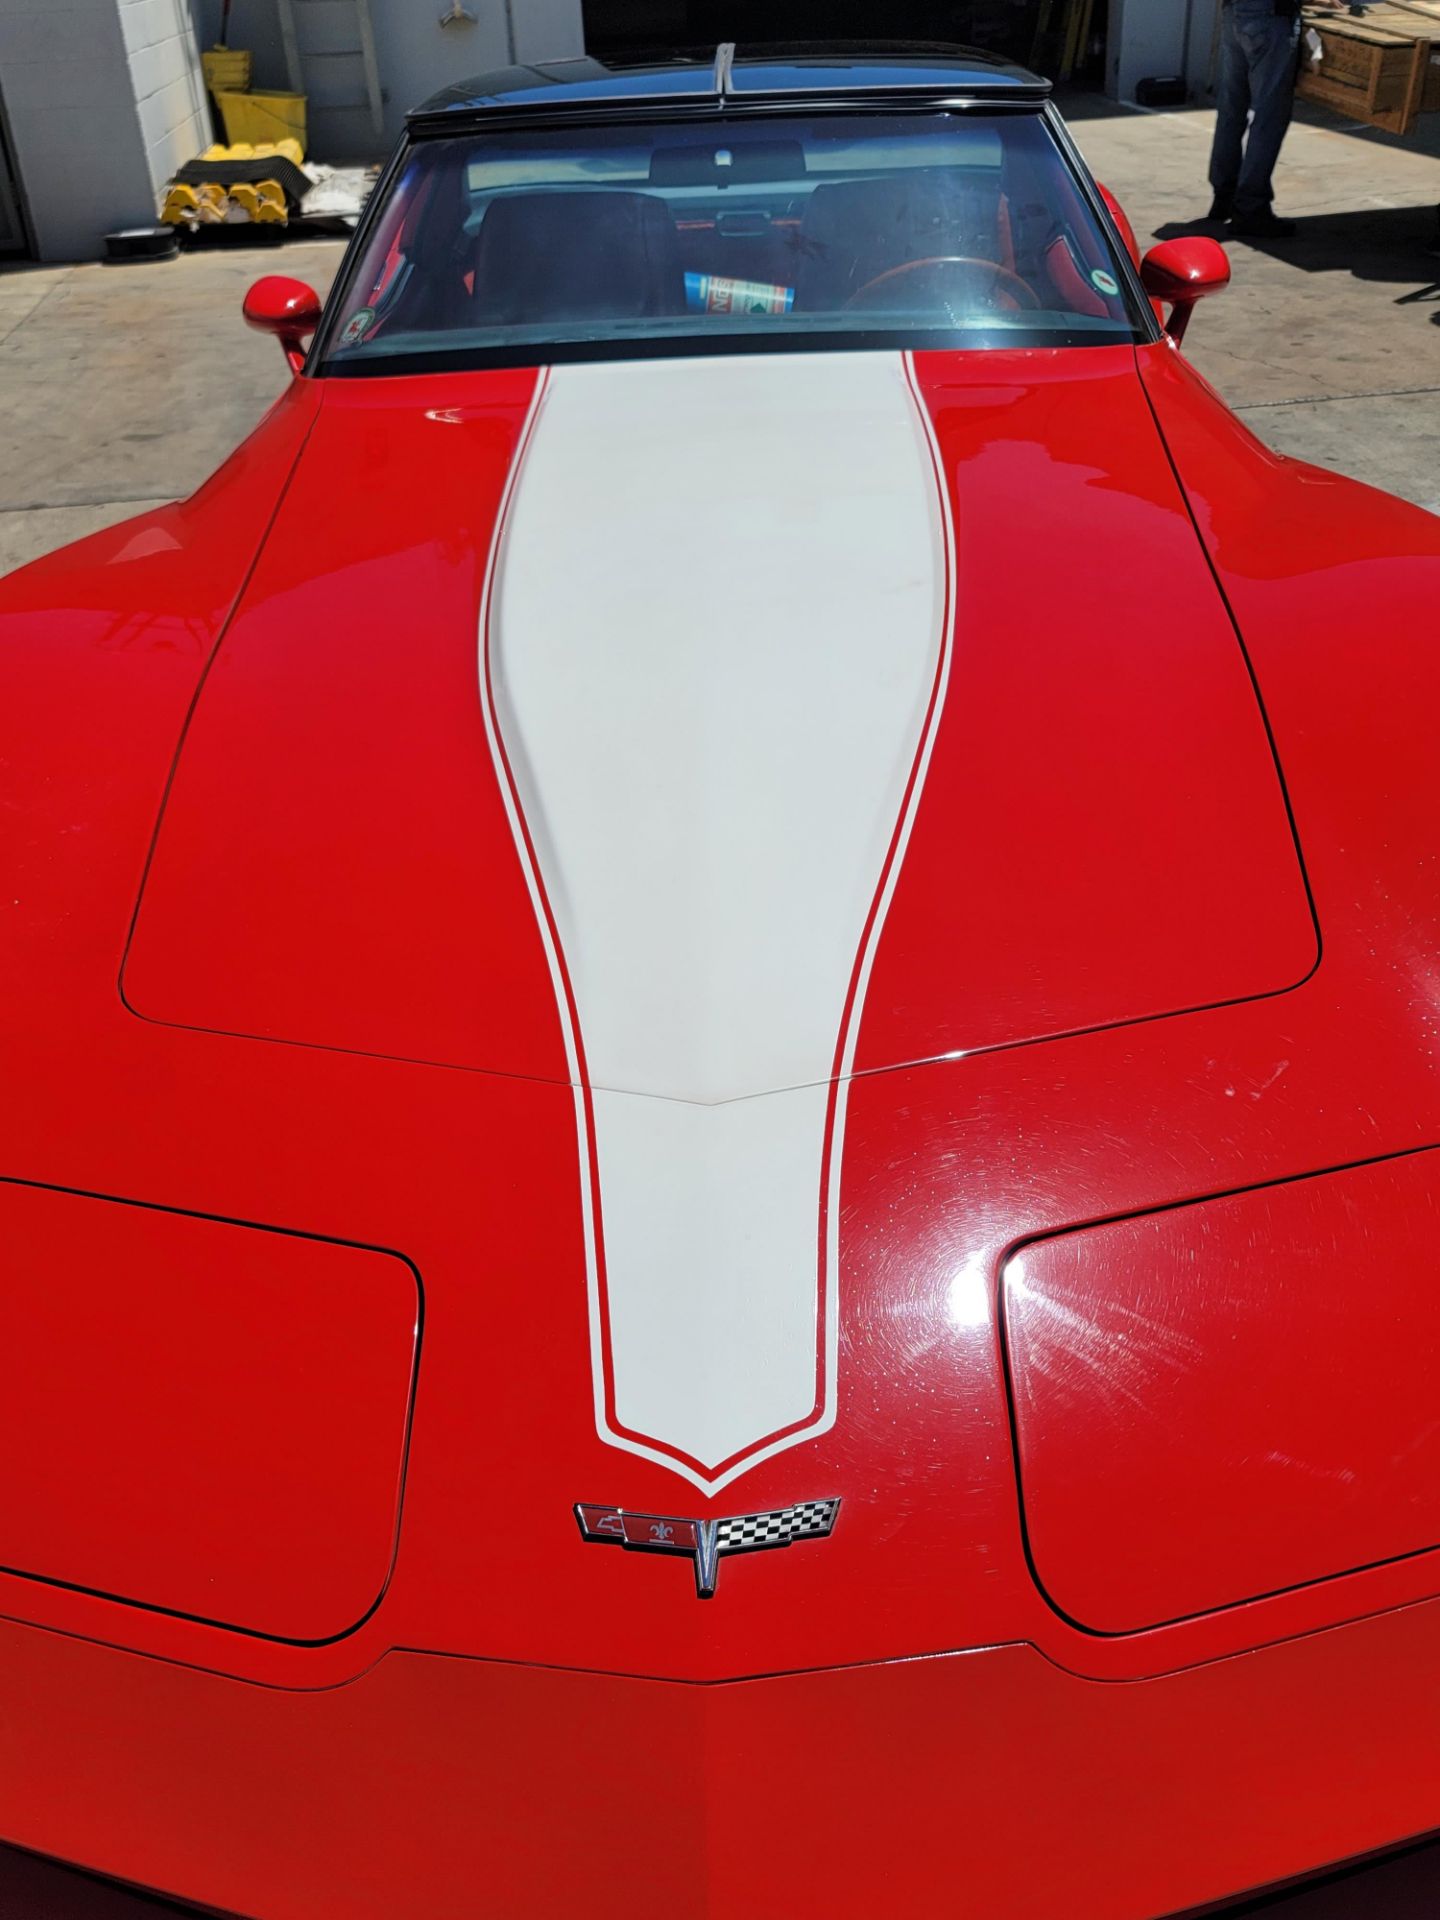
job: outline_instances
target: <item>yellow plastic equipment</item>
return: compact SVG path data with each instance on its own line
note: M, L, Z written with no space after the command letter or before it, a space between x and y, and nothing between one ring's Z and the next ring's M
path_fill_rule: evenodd
M279 183L272 179L257 184L237 183L229 188L229 217L232 221L245 220L261 223L288 224L288 210L283 190Z
M251 52L244 50L218 46L202 53L202 67L207 90L214 94L224 91L248 91L251 78Z
M283 139L296 141L303 159L307 130L307 96L298 93L217 91L215 96L224 122L227 139L231 144L277 142Z
M253 217L260 222L288 224L288 209L283 189L278 181L264 179L257 188L258 200L257 210Z
M243 141L234 145L212 144L198 157L205 161L224 161L257 158L284 157L299 167L303 162L303 151L298 141L292 138L283 138L278 141L254 144Z
M168 189L160 217L163 224L192 226L198 218L198 197L195 189L187 185L174 184Z

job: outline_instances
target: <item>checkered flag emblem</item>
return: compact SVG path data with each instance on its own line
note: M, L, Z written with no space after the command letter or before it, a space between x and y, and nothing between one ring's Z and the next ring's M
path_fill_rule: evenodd
M801 1540L827 1537L833 1530L841 1501L837 1498L799 1503L795 1506L717 1520L705 1520L639 1513L616 1507L577 1502L574 1511L583 1539L655 1553L686 1553L694 1562L697 1592L702 1599L712 1597L717 1585L720 1556L787 1546Z
M840 1502L836 1499L807 1502L788 1509L768 1511L720 1521L718 1525L718 1543L720 1552L733 1552L782 1545L804 1538L828 1536L832 1529Z

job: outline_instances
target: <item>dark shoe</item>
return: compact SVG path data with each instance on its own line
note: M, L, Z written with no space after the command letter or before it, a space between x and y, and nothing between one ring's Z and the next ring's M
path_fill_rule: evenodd
M1229 195L1215 195L1206 218L1212 222L1224 223L1230 220L1233 210L1233 201Z
M1283 239L1295 237L1298 231L1297 222L1278 217L1269 208L1249 213L1234 213L1230 223L1232 233L1244 237Z

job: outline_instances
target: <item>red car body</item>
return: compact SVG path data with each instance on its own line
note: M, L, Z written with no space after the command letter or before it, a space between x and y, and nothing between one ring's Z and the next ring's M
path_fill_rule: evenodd
M269 1920L968 1914L1132 1920L1187 1909L1395 1843L1440 1823L1433 1754L1440 1599L1440 1425L1435 1421L1440 900L1435 763L1440 522L1256 442L1159 332L1131 346L871 355L922 453L936 537L930 681L844 965L836 1060L819 1078L824 1155L807 1398L741 1356L764 1307L704 1276L730 1221L688 1213L657 1256L690 1250L704 1313L644 1345L616 1252L644 1236L606 1187L623 1102L651 1093L668 1167L670 1108L761 1111L773 1099L722 1001L676 1084L616 1088L583 1052L635 975L614 1055L637 1060L670 1016L625 914L705 914L729 738L669 737L694 686L652 657L497 686L498 559L530 543L505 592L560 611L623 593L575 567L645 529L647 617L669 604L677 631L732 608L741 714L781 714L780 765L836 704L823 672L802 692L766 681L768 595L811 609L816 647L856 623L848 562L757 580L729 563L781 535L813 555L785 452L838 403L832 364L776 431L763 361L716 359L703 395L687 362L296 380L201 493L29 566L0 591L3 801L0 1392L0 1838L192 1901ZM573 1518L577 1500L695 1521L836 1498L830 1537L724 1562L715 1600L700 1604L685 1559L593 1550ZM780 890L760 971L803 1025L811 947ZM724 469L717 529L663 518L700 450ZM681 458L644 434L598 437L594 409L671 418L693 404ZM802 801L775 826L798 887L827 856ZM859 430L823 497L864 519L871 444ZM576 851L620 821L655 838L599 879ZM547 510L571 483L593 508L584 538ZM572 785L563 824L531 818L545 783Z

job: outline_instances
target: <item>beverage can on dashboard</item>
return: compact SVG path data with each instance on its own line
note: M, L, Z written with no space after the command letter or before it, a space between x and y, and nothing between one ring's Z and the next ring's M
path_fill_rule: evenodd
M783 314L793 310L795 288L780 285L687 271L685 278L687 307L692 311L722 313L757 314Z

